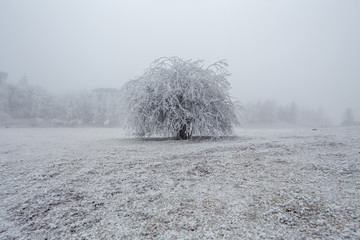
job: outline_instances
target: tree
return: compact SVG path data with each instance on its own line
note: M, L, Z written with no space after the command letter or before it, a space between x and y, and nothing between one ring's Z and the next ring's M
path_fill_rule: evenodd
M127 128L135 135L144 137L145 136L149 137L153 134L176 137L179 139L187 139L194 135L207 135L216 136L225 135L231 133L233 124L238 124L235 104L231 99L229 95L230 85L227 80L230 75L226 68L228 66L226 62L222 60L204 68L201 60L196 61L186 60L176 57L167 58L163 57L154 61L142 76L125 84L124 89L126 97L127 113Z
M95 125L100 126L111 126L118 125L120 121L119 110L119 103L121 100L121 94L120 90L116 89L108 88L101 88L92 90L91 95L92 101L93 121Z
M272 100L268 100L263 103L258 102L257 119L259 122L264 123L272 123L276 121L276 111L277 105L276 101Z
M3 82L1 82L1 71L0 73L0 112L8 113L9 111L9 103L8 90L8 86Z
M342 125L348 126L353 125L354 125L355 121L354 120L354 116L353 112L351 108L347 108L345 111L345 112L343 116L343 120Z

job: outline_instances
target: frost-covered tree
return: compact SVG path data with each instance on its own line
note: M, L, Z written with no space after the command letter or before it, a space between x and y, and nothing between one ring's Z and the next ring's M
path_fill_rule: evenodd
M100 89L95 89L91 91L92 103L93 121L95 125L100 126L115 126L119 124L121 116L119 114L119 108L121 100L121 94L120 90L116 89L108 88L98 88Z
M127 113L127 127L131 133L140 136L149 136L153 134L176 137L179 139L187 139L193 135L204 135L219 136L231 133L233 125L238 123L235 104L231 99L229 93L230 85L227 79L230 75L226 67L229 65L224 61L219 61L205 68L202 61L183 60L183 59L176 57L165 58L165 57L154 61L142 76L125 84L124 89L126 97Z
M343 116L343 120L342 125L347 126L349 126L354 125L355 121L354 122L354 117L353 110L351 108L347 108L345 111L345 112Z
M0 76L0 112L4 112L4 113L9 111L9 103L8 90L8 86L4 83L1 82L1 75ZM1 71L0 73L1 74Z

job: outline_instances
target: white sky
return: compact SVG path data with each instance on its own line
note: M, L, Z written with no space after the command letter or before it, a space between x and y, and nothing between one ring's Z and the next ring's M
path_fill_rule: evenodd
M31 83L38 84L50 91L57 92L104 87L120 88L122 84L132 78L141 75L154 59L164 56L177 56L187 59L202 59L209 63L226 58L230 64L232 95L244 102L260 100L274 99L281 103L295 102L306 107L322 107L333 116L340 118L347 107L353 108L357 119L360 120L360 0L271 0L255 1L225 0L221 1L199 0L109 0L105 1L85 0L0 0L0 71L9 72L8 82L16 82L25 72Z

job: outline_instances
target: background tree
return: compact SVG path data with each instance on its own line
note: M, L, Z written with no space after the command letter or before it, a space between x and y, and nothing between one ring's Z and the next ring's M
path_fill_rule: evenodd
M343 116L343 120L342 125L348 126L353 125L354 125L355 121L354 122L354 117L353 110L351 108L347 108L345 111L344 115Z
M119 113L119 109L121 100L121 94L120 90L116 89L108 88L98 88L100 89L95 89L91 91L92 102L93 120L95 125L100 126L106 126L106 127L119 125L121 117Z
M235 105L231 99L229 93L230 85L227 80L229 74L226 68L228 64L224 61L219 61L205 68L203 66L203 61L184 60L177 57L161 58L154 61L142 76L125 84L124 88L126 96L127 112L127 126L130 132L138 136L149 136L153 134L158 134L164 136L174 136L180 139L186 139L194 135L207 135L216 136L225 135L231 133L233 125L238 123Z

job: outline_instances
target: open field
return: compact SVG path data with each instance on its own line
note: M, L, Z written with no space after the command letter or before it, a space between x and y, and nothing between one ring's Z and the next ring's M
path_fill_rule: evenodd
M238 129L236 138L229 138L218 141L176 141L159 139L143 140L126 137L121 129L49 128L0 128L0 239L306 239L360 239L360 128L251 130Z

